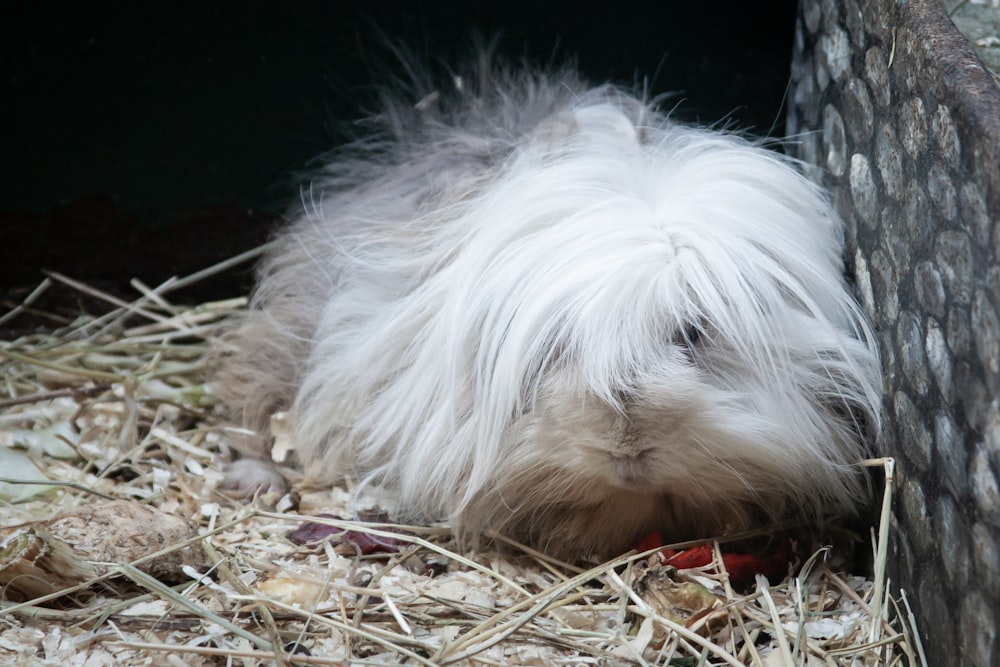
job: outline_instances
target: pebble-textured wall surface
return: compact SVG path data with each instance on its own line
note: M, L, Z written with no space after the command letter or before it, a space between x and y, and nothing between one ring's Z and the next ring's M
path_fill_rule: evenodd
M892 553L893 583L905 589L916 611L929 665L1000 665L1000 319L1000 91L935 0L802 0L799 10L787 125L793 152L811 164L811 177L827 186L848 225L846 256L862 302L876 325L886 369L886 448L898 460L898 485Z

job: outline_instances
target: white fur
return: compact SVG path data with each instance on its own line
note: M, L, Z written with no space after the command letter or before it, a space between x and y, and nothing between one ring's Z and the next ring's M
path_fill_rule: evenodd
M545 75L485 70L450 93L429 97L420 104L388 101L378 131L328 159L294 223L281 233L263 269L248 321L234 336L238 350L222 375L229 400L266 436L267 417L276 409L290 408L298 457L309 477L331 483L348 474L392 492L405 519L447 519L467 538L495 529L567 557L613 552L655 528L674 538L743 528L762 517L850 510L865 492L857 464L879 424L881 378L873 335L842 280L840 223L824 195L799 174L790 160L734 135L676 125L636 98L611 86L588 89L569 70Z

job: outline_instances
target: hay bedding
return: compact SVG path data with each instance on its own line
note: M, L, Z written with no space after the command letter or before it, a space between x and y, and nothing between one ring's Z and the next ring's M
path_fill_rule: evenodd
M0 586L0 664L80 666L121 665L674 665L918 665L924 662L906 598L885 580L885 549L877 549L874 578L837 571L829 550L819 550L779 583L760 578L744 592L735 591L726 573L709 566L677 572L656 553L632 554L586 568L555 562L515 545L472 553L459 552L445 527L397 526L317 517L351 517L350 489L301 490L298 497L263 497L250 504L231 501L216 491L234 434L209 386L204 359L210 343L245 305L244 298L179 308L167 300L169 291L248 258L242 258L152 290L134 281L141 296L128 304L56 274L49 277L20 305L0 318L0 328L9 329L46 290L72 290L107 304L100 312L81 314L52 333L26 335L0 342L0 527ZM888 492L876 543L884 547L889 515ZM375 511L374 500L362 498L361 507Z

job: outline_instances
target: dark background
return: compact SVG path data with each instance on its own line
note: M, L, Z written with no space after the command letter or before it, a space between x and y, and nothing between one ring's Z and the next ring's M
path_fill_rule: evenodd
M230 2L42 2L7 3L0 11L0 118L3 176L0 180L0 276L4 310L50 269L112 289L125 289L132 276L154 284L174 274L186 274L258 244L298 190L295 174L312 158L337 144L337 125L355 119L371 96L374 63L389 63L385 37L452 62L467 52L472 35L501 33L500 54L542 63L576 57L583 73L592 80L644 85L654 94L677 91L677 118L709 124L723 119L759 134L783 132L783 100L790 62L795 6L794 1L705 3L667 0L652 2L464 2L444 1L296 2L269 0ZM247 274L236 272L188 290L190 300L232 296L247 290Z

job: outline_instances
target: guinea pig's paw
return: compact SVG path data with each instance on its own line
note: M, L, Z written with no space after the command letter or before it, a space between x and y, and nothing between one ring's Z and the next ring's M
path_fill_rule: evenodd
M270 464L262 460L250 458L242 458L230 464L219 487L221 491L232 497L243 499L248 499L257 494L272 494L283 495L289 491L289 485L282 475Z

